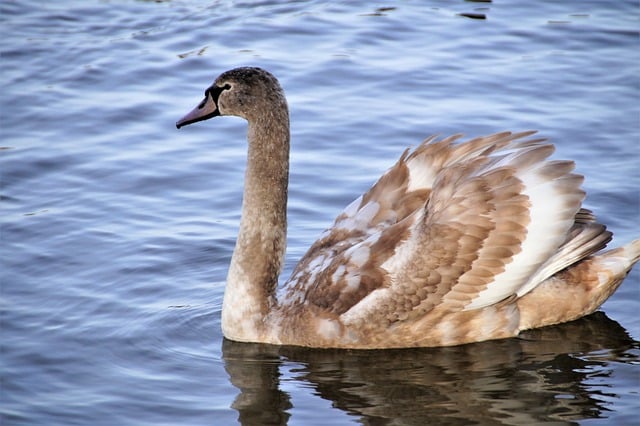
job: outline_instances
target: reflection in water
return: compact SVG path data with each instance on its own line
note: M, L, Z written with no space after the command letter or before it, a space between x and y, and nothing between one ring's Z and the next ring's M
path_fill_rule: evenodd
M238 411L241 424L286 424L289 417L288 410L292 407L289 395L281 390L280 380L303 384L298 389L312 387L317 395L332 402L333 406L359 418L362 424L465 424L533 424L545 421L570 423L583 419L606 417L603 393L586 383L592 375L606 373L608 362L637 362L640 343L632 340L620 325L600 312L568 324L531 331L516 339L493 341L446 348L363 351L310 349L239 343L225 340L222 347L225 366L232 383L241 391L231 406ZM280 366L295 364L297 369L288 370L287 377L281 376ZM615 397L615 389L607 389L608 397Z
M292 407L288 395L279 388L279 366L281 362L276 347L258 344L246 344L234 342L225 339L223 343L223 356L225 360L225 367L230 376L232 384L241 390L231 407L239 411L239 422L243 425L286 425L289 417L287 410Z

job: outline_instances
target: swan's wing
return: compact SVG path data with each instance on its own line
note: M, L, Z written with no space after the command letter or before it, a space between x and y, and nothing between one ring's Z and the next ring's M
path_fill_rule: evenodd
M379 240L383 241L393 235L396 245L401 234L400 229L406 229L417 212L423 207L430 192L428 188L410 190L410 170L406 162L411 158L407 150L393 167L386 172L372 188L349 205L336 219L332 227L326 230L301 259L283 289L279 298L280 303L290 306L306 304L336 313L344 313L365 296L383 284L383 280L378 271L380 259L392 256L395 245L390 243L383 249L380 244L372 245ZM375 267L370 258L372 254L376 256L376 263Z
M579 187L583 178L571 173L574 163L562 161L545 161L554 149L540 140L519 140L532 133L503 133L459 144L452 144L456 137L436 142L427 141L410 154L405 153L369 192L355 202L338 217L334 225L317 241L303 258L286 286L284 302L312 306L339 315L344 323L385 319L390 322L424 314L437 305L445 304L452 310L479 308L497 303L513 295L523 295L537 284L543 275L554 273L565 262L563 257L554 255L567 239L567 234L574 224L584 194Z
M567 234L565 241L558 249L537 271L535 275L530 278L530 282L534 283L538 283L560 271L593 254L605 248L612 238L612 233L606 229L605 225L596 222L596 218L590 210L581 208L577 214L573 225Z
M361 323L372 316L386 319L389 323L422 316L438 305L452 311L481 308L524 295L543 280L566 265L563 257L554 255L566 242L569 231L573 228L584 194L580 188L582 177L572 173L574 165L568 161L546 161L553 150L552 146L536 142L509 145L505 151L455 164L443 170L435 183L422 217L412 227L410 236L380 268L386 272L388 285L369 294L341 317L344 324Z

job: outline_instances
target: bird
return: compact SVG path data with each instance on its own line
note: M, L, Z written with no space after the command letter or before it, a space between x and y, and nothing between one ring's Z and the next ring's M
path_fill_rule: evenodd
M222 333L227 340L315 348L375 349L450 346L517 336L522 331L571 321L594 312L618 288L640 256L640 237L618 248L604 250L613 236L583 204L583 176L574 172L574 161L550 159L555 147L533 131L502 132L463 141L461 134L445 137L430 136L413 149L407 148L374 185L345 208L297 263L289 279L278 285L285 257L289 171L290 129L288 106L283 88L274 75L259 67L238 67L222 73L204 93L204 99L175 124L178 128L219 116L239 116L248 122L248 150L239 229L226 280L221 317Z

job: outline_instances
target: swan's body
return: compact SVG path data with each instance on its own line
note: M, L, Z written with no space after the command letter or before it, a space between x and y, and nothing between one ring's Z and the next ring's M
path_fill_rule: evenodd
M522 330L573 320L596 310L617 288L640 255L640 239L624 247L597 254L611 240L611 233L580 205L585 195L580 188L583 178L573 173L573 162L547 160L554 148L540 139L527 138L534 132L515 134L506 132L455 144L456 136L440 140L428 139L411 152L406 151L367 193L355 200L305 254L282 289L276 290L285 252L289 143L289 117L285 96L276 78L259 68L239 68L223 73L206 92L202 103L177 123L178 127L219 115L235 115L247 119L249 148L240 229L229 270L222 311L223 334L231 340L317 347L378 348L453 345L515 336Z

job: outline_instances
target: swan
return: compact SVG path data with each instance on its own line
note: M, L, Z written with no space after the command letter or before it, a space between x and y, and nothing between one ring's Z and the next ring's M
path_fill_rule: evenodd
M233 115L248 121L248 152L239 231L229 268L222 307L222 332L228 340L321 348L370 349L445 346L516 336L523 330L570 321L594 312L618 287L640 256L640 238L619 248L601 252L613 236L590 211L581 207L585 194L580 187L584 178L573 172L574 162L548 159L555 148L543 139L530 137L536 132L504 132L460 142L460 134L444 138L429 137L413 150L407 149L367 192L351 203L309 249L280 289L277 285L285 254L290 135L288 106L282 87L272 74L257 67L242 67L223 72L205 92L203 101L176 123L177 128L218 116Z

